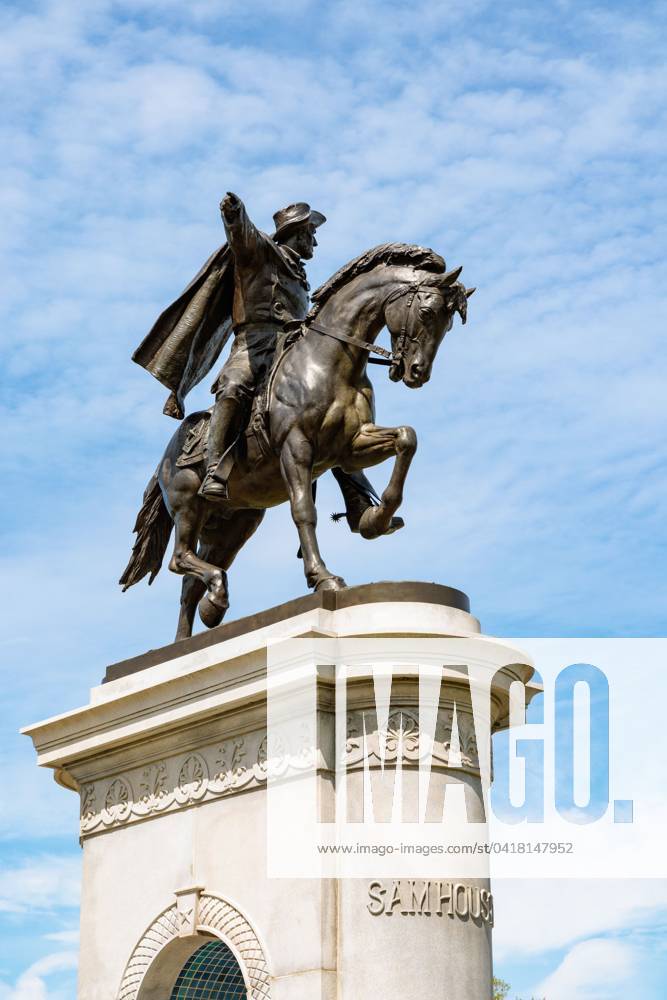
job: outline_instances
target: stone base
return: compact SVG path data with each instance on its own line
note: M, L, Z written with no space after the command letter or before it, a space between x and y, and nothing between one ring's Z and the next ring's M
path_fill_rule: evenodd
M250 997L279 1000L404 1000L408 995L427 1000L487 1000L491 997L491 930L493 917L488 882L483 880L429 885L362 879L267 878L267 782L266 711L267 643L279 636L390 637L480 636L464 594L432 584L386 583L307 597L108 668L105 683L92 690L88 706L28 728L43 765L53 768L60 783L81 793L81 841L84 853L79 1000L168 1000L178 973L189 956L209 938L226 941L240 964ZM530 679L531 666L517 653L504 646L502 661L513 665L508 679ZM472 760L464 776L443 764L442 781L465 781L474 789L479 778ZM334 789L325 751L320 766L323 813ZM318 685L318 715L332 715L331 684ZM506 724L507 705L499 698L495 727Z

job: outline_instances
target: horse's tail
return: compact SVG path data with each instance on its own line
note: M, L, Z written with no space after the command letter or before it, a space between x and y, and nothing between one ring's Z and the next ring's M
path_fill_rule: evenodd
M119 581L124 591L150 573L149 585L153 582L161 567L173 525L172 520L165 504L156 471L145 490L142 506L138 514L134 528L136 537L130 559Z

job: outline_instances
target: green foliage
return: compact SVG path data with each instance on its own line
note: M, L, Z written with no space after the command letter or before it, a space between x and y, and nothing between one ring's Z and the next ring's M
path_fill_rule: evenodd
M505 1000L510 990L510 984L498 978L494 977L493 980L493 1000Z
M495 977L493 979L493 1000L507 1000L509 992L511 988L510 984L505 981ZM531 1000L546 1000L546 998L531 998ZM514 998L514 1000L520 1000L520 998Z

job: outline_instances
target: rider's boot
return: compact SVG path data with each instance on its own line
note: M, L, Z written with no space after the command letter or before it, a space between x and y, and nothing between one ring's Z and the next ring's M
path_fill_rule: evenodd
M371 483L362 472L348 473L339 468L333 468L332 472L338 483L345 502L346 509L345 514L337 514L333 515L334 520L338 520L345 515L350 529L353 533L359 533L362 515L371 507L379 503L379 498ZM383 534L391 534L403 527L405 522L399 517L392 517L390 524Z
M232 456L227 453L237 438L241 414L241 404L237 399L226 397L216 401L210 420L207 449L207 471L198 493L208 500L228 499L227 480L233 466Z

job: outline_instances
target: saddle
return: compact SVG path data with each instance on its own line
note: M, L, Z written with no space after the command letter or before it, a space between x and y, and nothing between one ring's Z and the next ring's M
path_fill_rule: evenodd
M272 453L269 437L268 416L268 408L271 389L275 375L288 350L306 333L302 322L289 324L278 339L274 359L266 376L258 386L252 401L245 426L229 450L229 454L236 461L240 456L248 460L251 468ZM176 462L176 466L182 468L206 464L208 430L213 407L200 413L188 432L181 453Z

